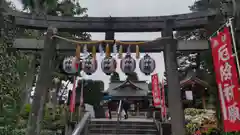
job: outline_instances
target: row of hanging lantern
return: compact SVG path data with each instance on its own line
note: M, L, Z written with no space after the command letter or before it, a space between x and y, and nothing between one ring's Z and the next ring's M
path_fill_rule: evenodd
M98 67L96 56L96 48L94 45L92 48L92 53L88 53L87 48L88 47L84 46L83 53L83 58L80 57L81 49L79 44L76 49L76 56L74 57L66 57L63 61L63 70L68 74L74 74L80 71L81 70L85 72L88 75L95 73ZM119 51L116 44L114 44L113 49L113 53L112 57L110 52L109 45L106 45L105 54L105 56L101 62L101 68L103 72L107 75L111 75L116 69L117 67L117 63L116 58L118 53L118 58L121 58L120 67L122 71L126 74L130 73L135 71L136 67L136 61L131 55L130 46L128 46L127 52L123 59L123 47L119 45ZM143 58L140 59L139 64L140 71L146 75L150 75L155 69L156 66L155 61L150 55L146 54L145 54ZM140 58L139 46L137 44L136 47L136 59ZM101 56L103 56L104 52L103 46L99 45L99 51Z

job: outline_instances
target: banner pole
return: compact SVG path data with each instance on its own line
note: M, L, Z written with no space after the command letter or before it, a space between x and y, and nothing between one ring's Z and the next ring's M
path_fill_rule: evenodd
M231 30L231 34L233 46L235 54L237 67L238 71L238 77L240 77L240 68L238 55L237 50L236 44L235 35L233 27L233 21L232 23L233 18L230 18L229 21L230 28Z
M76 91L75 84L76 86L76 78L74 75L73 81L73 85L71 98L70 103L70 107L71 117L70 115L71 122L73 119L73 114L74 116L73 112L74 114L75 105Z
M73 112L70 112L70 120L72 123L73 119Z
M79 111L79 122L80 122L82 117L81 116L83 109L82 108L84 103L83 100L83 90L84 80L82 76L81 85L81 89L80 94L81 92L80 98Z

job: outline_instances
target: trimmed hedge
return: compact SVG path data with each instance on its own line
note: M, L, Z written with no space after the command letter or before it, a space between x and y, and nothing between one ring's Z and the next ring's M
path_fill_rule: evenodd
M25 135L25 133L26 129L13 129L9 127L0 127L0 135ZM42 132L41 130L41 135L56 135L56 131L44 130Z

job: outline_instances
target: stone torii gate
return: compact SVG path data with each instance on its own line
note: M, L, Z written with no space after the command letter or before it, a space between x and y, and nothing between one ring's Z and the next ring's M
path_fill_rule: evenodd
M40 30L48 30L44 42L44 51L41 59L41 66L46 68L41 68L39 77L36 88L36 93L41 91L42 89L46 89L45 85L50 80L45 78L51 78L53 58L56 54L57 39L51 37L57 33L57 30L69 32L71 31L86 32L106 32L105 39L108 40L114 40L114 32L149 32L162 31L162 38L153 41L147 42L143 45L140 45L140 51L144 52L164 51L165 65L167 76L168 90L169 110L171 118L172 131L173 135L185 135L184 116L181 99L180 82L177 74L176 51L181 49L181 43L185 48L185 50L203 50L208 49L207 41L200 47L199 43L196 42L197 46L192 46L195 44L185 45L173 38L173 30L185 30L208 27L209 22L215 17L215 13L207 12L198 12L186 14L174 15L170 16L148 17L101 17L103 18L93 17L84 18L78 17L55 17L57 16L33 17L29 14L15 13L5 15L10 18L10 22L4 22L12 25L4 28L5 36L8 36L9 32L15 27L30 28ZM15 47L21 50L20 46L19 39L15 39ZM38 106L33 106L33 116L37 116L38 111L36 111ZM34 97L40 101L42 97ZM29 44L26 48L31 48ZM185 47L189 46L189 48ZM40 105L39 101L38 105Z

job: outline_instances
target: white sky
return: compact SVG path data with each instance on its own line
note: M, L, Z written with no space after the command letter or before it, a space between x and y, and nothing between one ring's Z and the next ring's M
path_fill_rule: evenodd
M141 16L158 16L176 14L186 13L190 12L188 6L192 5L195 0L79 0L82 7L88 8L88 12L87 12L90 17L106 17L110 16L115 17L120 17ZM115 40L152 40L160 37L161 33L159 32L154 32L150 33L115 33ZM159 73L160 77L163 75L164 70L164 61L162 53L149 54L156 60L156 69L154 73ZM105 89L108 87L109 77L103 73L98 65L98 71L91 76L86 78L97 80L103 80L105 84ZM93 40L105 40L104 33L91 33ZM140 72L137 64L136 72L137 72L140 80L150 80L150 76L145 76ZM18 9L22 8L20 0L10 0L15 4ZM125 75L121 72L118 64L118 68L117 70L120 74L121 81L125 79ZM97 57L100 59L98 61L100 65L101 57ZM118 59L118 63L120 62Z

